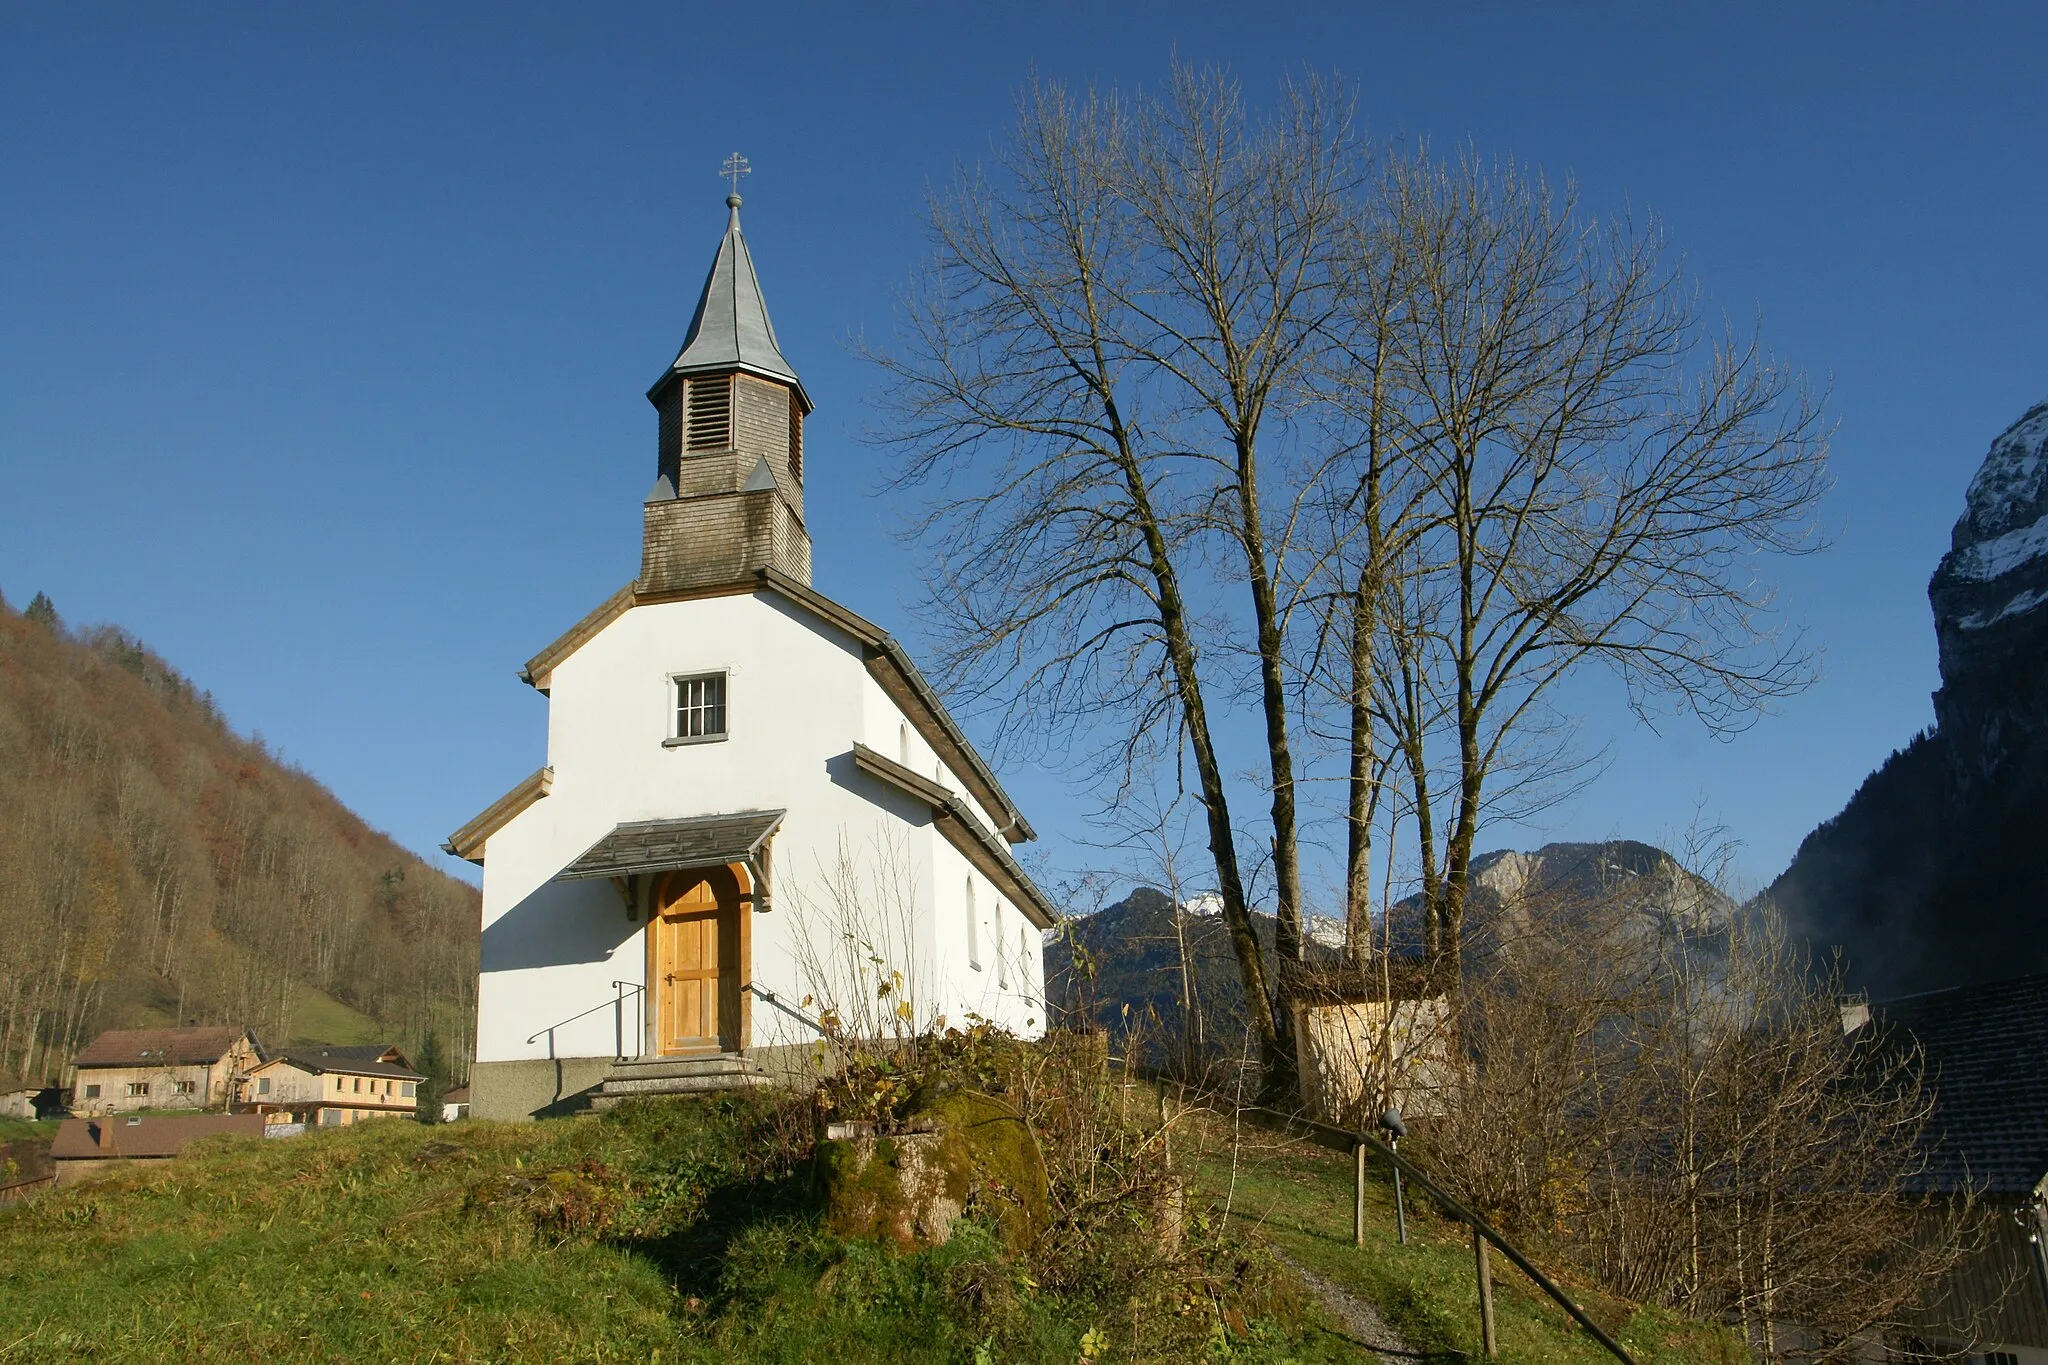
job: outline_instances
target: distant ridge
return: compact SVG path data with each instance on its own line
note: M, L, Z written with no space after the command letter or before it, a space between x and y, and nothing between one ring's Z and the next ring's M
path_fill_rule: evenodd
M1151 887L1135 887L1123 900L1073 922L1046 950L1047 991L1055 1022L1088 1020L1115 1033L1137 1030L1156 1059L1183 1052L1193 1038L1206 1063L1237 1056L1244 1044L1244 1000L1225 925L1197 895L1176 915L1171 897ZM1553 844L1529 853L1501 850L1475 858L1468 911L1467 968L1483 965L1487 955L1551 915L1571 916L1598 908L1612 913L1611 933L1637 935L1682 935L1713 950L1731 925L1738 907L1660 848L1630 840ZM1398 957L1420 954L1419 898L1410 897L1393 907L1393 949ZM1336 963L1342 936L1312 932L1306 957L1313 966ZM1272 917L1254 914L1254 924L1270 961L1274 931ZM1193 994L1200 1026L1190 1031L1182 1000Z
M430 1027L464 1063L471 1041L479 910L476 890L436 870L357 818L314 778L229 730L211 699L135 638L114 626L69 631L40 593L24 613L0 600L0 1072L36 1082L58 1078L69 1056L104 1028L243 1023L271 1047L297 1040L418 1043Z

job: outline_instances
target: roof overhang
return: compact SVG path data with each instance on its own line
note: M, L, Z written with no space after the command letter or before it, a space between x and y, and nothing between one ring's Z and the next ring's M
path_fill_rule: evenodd
M1008 850L1007 846L984 826L958 794L857 742L852 748L856 768L928 804L940 833L1040 930L1052 929L1059 921L1058 912Z
M619 824L559 873L557 879L624 878L640 874L753 862L768 838L776 831L787 813L783 809L708 815Z
M449 837L441 847L448 854L482 865L487 839L552 790L553 768L543 768L528 777Z
M673 382L696 375L741 373L779 385L792 391L800 404L802 414L807 417L816 409L801 381L792 375L742 361L726 361L701 364L686 364L679 355L676 363L664 372L646 392L647 401L658 407L663 393Z

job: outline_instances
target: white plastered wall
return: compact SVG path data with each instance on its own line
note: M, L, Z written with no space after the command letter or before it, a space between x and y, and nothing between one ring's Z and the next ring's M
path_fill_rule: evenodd
M921 803L855 770L850 757L856 739L894 759L900 751L904 718L865 670L858 641L766 592L636 607L618 618L552 671L547 759L554 772L551 792L490 837L486 851L478 1061L611 1056L623 1031L627 1055L639 1053L644 1019L630 990L622 1030L612 1009L617 980L644 986L644 932L607 880L550 880L620 822L776 808L789 811L773 843L773 911L751 915L752 982L794 1007L810 994L812 1015L828 998L858 993L831 965L858 958L841 939L846 904L856 904L875 947L915 987L917 1012L961 1017L970 1008L1020 1032L1044 1015L1032 1000L1042 971L1031 932L1032 962L1012 970L1010 992L993 992L994 961L979 974L966 969L964 923L956 912L949 932L942 906L962 893L967 863L934 829ZM670 733L672 676L726 671L728 739L664 747ZM750 1005L754 1045L809 1041L814 1034L757 996ZM911 726L912 768L959 792L965 785L939 762ZM983 881L987 916L1000 916L1011 940L1024 919Z

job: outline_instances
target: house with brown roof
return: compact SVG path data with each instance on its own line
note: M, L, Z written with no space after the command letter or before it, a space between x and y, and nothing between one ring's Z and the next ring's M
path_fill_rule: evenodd
M150 1109L227 1110L236 1097L236 1082L263 1058L255 1035L240 1025L105 1031L72 1060L71 1114L88 1117Z
M241 1085L241 1107L274 1123L297 1123L323 1127L344 1126L369 1119L414 1116L417 1105L417 1086L427 1078L414 1070L400 1049L388 1044L356 1045L314 1044L287 1048L254 1068Z
M225 1134L261 1138L265 1133L263 1120L257 1115L200 1114L188 1115L123 1114L94 1118L70 1118L63 1121L49 1151L59 1186L98 1174L121 1162L166 1160L180 1155L192 1141Z

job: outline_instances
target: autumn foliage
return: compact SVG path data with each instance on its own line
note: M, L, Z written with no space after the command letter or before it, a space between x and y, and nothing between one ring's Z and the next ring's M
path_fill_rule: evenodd
M314 1036L341 1015L322 994L369 1018L393 1040L414 1046L434 1027L466 1050L473 1010L479 918L478 895L368 827L313 778L229 729L211 699L126 632L110 626L68 631L39 595L40 610L23 614L0 601L0 1075L56 1079L71 1053L103 1028L143 1024L244 1022L268 1045Z

